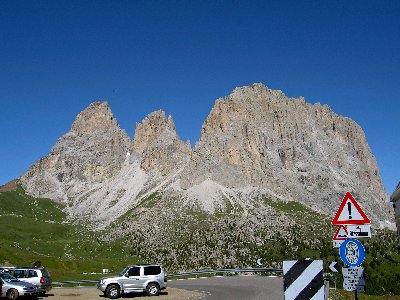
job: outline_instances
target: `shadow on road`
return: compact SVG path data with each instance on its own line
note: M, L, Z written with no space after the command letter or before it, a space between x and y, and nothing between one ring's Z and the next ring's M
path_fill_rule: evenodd
M147 294L144 292L133 292L129 293L121 294L121 298L132 299L132 298L136 298L147 297ZM27 298L30 299L38 299L36 300L45 299L50 299L56 295L52 294L44 294L46 295L42 295L32 298ZM68 292L63 294L60 296L67 297L79 297L82 295L78 292L72 292L68 293ZM168 295L168 291L160 291L159 296L164 296ZM108 299L105 295L101 294L99 297L104 299Z
M133 292L129 293L125 293L121 295L121 298L128 298L126 299L134 298L147 297L148 295L144 292ZM159 294L159 296L168 295L168 292L166 291L161 291ZM99 295L100 298L109 299L104 295Z
M56 296L53 294L49 294L47 293L43 295L38 295L38 296L31 298L27 298L30 299L44 299L46 298Z

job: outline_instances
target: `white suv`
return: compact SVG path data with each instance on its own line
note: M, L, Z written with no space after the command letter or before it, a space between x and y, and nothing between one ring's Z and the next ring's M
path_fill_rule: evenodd
M7 272L18 279L18 280L36 285L37 287L37 292L39 295L43 295L47 292L51 290L52 286L52 280L49 273L44 267L39 268L17 267L12 269Z
M114 299L119 298L121 294L132 292L145 292L150 296L157 296L161 290L167 288L167 274L164 268L159 265L150 265L138 266L127 266L118 276L107 277L103 278L98 282L97 287L100 290L109 298Z

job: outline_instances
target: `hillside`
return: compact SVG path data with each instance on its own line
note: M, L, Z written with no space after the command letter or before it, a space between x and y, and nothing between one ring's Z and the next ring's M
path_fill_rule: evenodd
M49 199L33 198L25 194L19 185L14 191L0 192L0 241L0 265L9 265L29 266L39 259L50 271L54 281L72 279L87 279L81 272L99 272L104 267L116 272L122 269L128 261L136 261L135 257L125 255L120 249L124 249L124 241L117 240L107 244L100 243L97 236L87 228L67 222L65 211L63 213L64 206ZM114 259L116 251L121 253L121 260Z
M100 272L104 268L109 268L114 274L128 264L141 263L163 263L170 273L202 269L203 268L256 267L256 258L263 258L264 267L282 267L283 259L320 258L324 260L327 273L330 262L340 261L337 250L333 249L330 241L335 229L329 224L330 220L300 204L292 202L284 203L265 199L261 200L275 217L267 219L261 209L250 212L257 216L256 220L249 221L241 210L232 215L233 208L210 215L199 210L190 210L175 216L172 221L167 215L160 223L156 222L147 227L140 226L142 221L140 213L129 212L119 219L107 230L94 232L83 224L72 224L67 221L63 206L48 199L33 198L25 194L21 187L14 191L0 192L0 227L4 229L0 231L0 264L30 265L39 259L50 271L54 281L78 279L97 279L103 275L84 275L83 272ZM374 231L374 237L365 243L367 254L365 265L367 275L368 293L377 294L400 293L398 282L400 278L400 257L398 244L394 233L387 230ZM158 210L157 198L161 195L153 194L140 204L139 211ZM283 231L274 231L268 229L268 223L273 223Z

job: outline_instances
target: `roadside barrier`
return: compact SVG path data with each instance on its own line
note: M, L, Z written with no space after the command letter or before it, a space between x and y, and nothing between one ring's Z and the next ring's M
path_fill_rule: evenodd
M76 281L68 281L56 282L52 282L52 285L57 285L61 286L66 285L80 285L86 283L96 283L100 280L80 280Z
M231 273L266 273L264 272L273 273L282 273L283 271L282 269L270 268L239 268L237 269L221 269L213 270L209 269L190 272L186 272L173 274L168 274L166 278L171 278L188 277L196 275L218 274ZM71 281L53 282L52 285L56 285L60 286L67 285L77 285L93 283L97 283L100 279L98 280L83 280Z
M227 273L244 273L269 272L282 273L283 271L282 269L270 268L242 268L238 269L227 269L207 270L202 270L190 272L181 273L173 274L168 274L168 278L184 277L189 276L195 275L199 275Z

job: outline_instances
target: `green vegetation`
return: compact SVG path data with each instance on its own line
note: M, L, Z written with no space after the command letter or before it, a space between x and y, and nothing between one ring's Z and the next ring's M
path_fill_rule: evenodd
M137 258L130 255L125 242L121 240L107 243L100 240L100 234L90 231L83 226L73 225L67 221L62 205L47 199L38 199L26 196L20 187L16 191L0 193L0 241L0 265L4 263L21 266L31 266L34 261L40 260L49 270L55 281L82 279L97 279L102 275L85 275L81 272L101 272L103 268L108 268L112 272L117 273L128 264L136 263ZM119 259L114 259L117 252Z
M346 292L343 290L339 290L339 289L335 291L330 291L329 298L329 299L334 300L350 300L354 299L355 292L347 292L347 296L346 297ZM359 300L400 300L400 296L384 295L385 296L369 295L364 293L358 292L357 295Z
M274 201L270 199L266 198L263 199L265 204L285 213L295 214L310 213L313 215L317 215L321 217L322 216L309 208L298 202L291 201L287 202L279 201Z
M155 192L143 198L143 199L139 205L150 209L154 207L160 199L161 198L161 194L157 192Z

